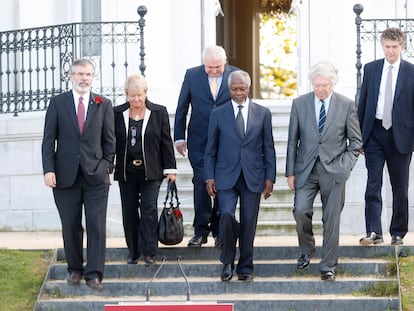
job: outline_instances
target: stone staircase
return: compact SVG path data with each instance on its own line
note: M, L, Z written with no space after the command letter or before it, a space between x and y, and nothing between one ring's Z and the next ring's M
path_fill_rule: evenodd
M302 271L296 270L297 247L288 246L260 246L255 249L254 281L249 283L238 281L236 276L229 282L221 282L220 277L222 266L218 260L220 251L212 247L205 247L197 249L184 247L160 247L157 264L152 267L144 267L142 260L136 265L126 265L127 250L123 248L108 249L104 283L105 289L101 292L92 291L82 282L80 286L70 286L66 281L66 263L63 249L57 249L53 263L49 270L34 310L39 311L64 310L104 310L104 305L129 305L151 303L198 303L202 302L213 303L234 303L234 311L280 310L295 311L329 310L342 311L399 310L399 295L371 297L363 291L368 288L388 286L398 287L397 277L392 271L396 248L389 246L363 247L357 246L341 246L340 251L340 260L337 270L337 279L334 283L321 281L317 265L319 261L320 248L318 247L309 269ZM149 283L161 264L161 257L166 259L164 266L148 288ZM180 257L180 263L189 283L188 287L176 259ZM408 253L414 253L414 246L402 248Z
M274 194L267 200L261 202L257 232L257 236L269 236L269 243L255 248L255 260L254 281L250 283L237 281L237 277L228 283L221 282L220 277L222 266L218 259L220 251L209 246L198 249L190 249L182 245L173 247L160 247L156 266L146 268L141 261L138 265L126 265L127 252L125 248L111 248L107 250L107 258L103 292L93 292L83 283L78 287L69 286L66 281L66 264L63 250L58 249L46 278L34 310L103 310L106 304L127 304L145 303L148 295L149 301L154 303L229 302L234 303L235 311L278 310L300 311L325 310L370 311L399 310L399 295L372 297L363 292L367 288L386 286L398 287L397 277L389 271L393 264L395 256L395 248L390 246L365 247L355 246L340 246L340 260L337 271L337 281L329 283L321 281L317 267L320 251L319 246L310 268L305 271L296 271L297 246L275 246L271 236L296 236L295 223L292 213L293 201L293 193L289 191L284 176L287 136L290 108L290 102L277 102L269 106L273 116L273 129L277 159L277 177ZM192 222L193 218L192 173L188 160L177 154L177 163L180 174L176 177L186 233L185 242L193 233ZM319 236L322 232L320 201L316 201L314 211L314 233ZM190 294L187 290L186 283L177 263L178 256L189 282ZM166 258L166 262L152 283L148 292L148 285L162 262L161 258ZM161 207L165 197L165 189L161 188L159 206ZM414 253L413 245L405 251L410 254ZM171 126L175 117L171 114Z

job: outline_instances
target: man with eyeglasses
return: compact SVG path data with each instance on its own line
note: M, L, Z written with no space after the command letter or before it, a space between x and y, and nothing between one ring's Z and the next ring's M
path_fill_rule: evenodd
M337 70L329 63L321 62L312 67L309 76L314 90L293 100L290 116L286 165L286 175L289 188L295 192L293 213L296 223L299 245L299 254L296 267L301 270L307 268L315 251L315 242L312 226L313 206L316 195L320 192L322 204L323 242L320 265L321 279L325 281L334 281L339 251L339 233L340 217L345 201L345 184L357 160L362 143L356 109L354 102L344 96L332 91L337 81Z
M86 279L86 285L94 290L103 291L102 281L104 270L106 242L106 224L107 204L110 181L109 175L112 171L115 152L114 115L111 100L90 92L94 75L94 66L92 62L86 59L75 60L69 71L69 77L74 89L51 98L46 114L42 147L42 156L45 184L53 190L54 199L61 219L63 240L69 276L68 283L75 286L79 285L82 277ZM84 210L86 220L87 242L87 261L84 267L83 248L83 238L82 215Z

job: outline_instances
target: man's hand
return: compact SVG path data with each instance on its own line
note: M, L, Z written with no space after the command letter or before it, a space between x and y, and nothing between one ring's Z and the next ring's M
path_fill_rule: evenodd
M294 191L295 189L295 176L287 176L287 182L290 190Z
M49 172L44 175L44 182L47 187L55 188L56 186L56 176L54 172Z
M213 179L208 179L206 183L206 189L209 195L213 198L215 198L217 194L216 185L215 180Z
M273 189L273 182L270 180L265 180L264 187L264 198L265 200L269 198L271 196Z
M180 141L182 142L175 142L175 147L177 151L178 152L183 156L185 156L187 151L187 145L185 141Z

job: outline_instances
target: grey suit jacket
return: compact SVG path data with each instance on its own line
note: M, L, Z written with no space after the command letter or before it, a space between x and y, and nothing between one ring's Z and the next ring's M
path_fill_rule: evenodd
M299 97L293 101L290 116L286 165L286 176L295 176L295 187L299 188L304 185L310 174L318 157L326 170L336 182L343 183L349 178L350 173L356 162L362 145L359 123L354 102L343 95L333 92L323 131L321 135L319 133L315 114L314 101L314 93L312 92Z

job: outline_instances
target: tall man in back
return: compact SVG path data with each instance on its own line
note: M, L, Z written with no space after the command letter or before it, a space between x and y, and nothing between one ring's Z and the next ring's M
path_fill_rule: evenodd
M219 233L217 211L217 200L214 200L214 205L205 188L204 169L204 152L207 142L207 138L208 124L211 110L215 107L221 106L226 102L230 100L230 94L227 83L229 73L239 68L226 64L227 60L226 52L221 46L207 46L203 52L203 60L204 64L187 70L184 79L181 90L175 115L174 134L175 145L176 149L181 155L185 156L188 147L188 156L193 170L194 200L194 219L193 223L194 231L194 235L188 243L188 247L199 247L203 244L207 243L207 237L211 231L215 241L215 246L219 247ZM191 114L188 126L186 140L187 115L191 104Z
M104 271L106 240L106 219L108 194L110 182L108 174L112 172L115 149L114 116L111 101L90 91L94 75L94 66L92 62L86 59L75 60L69 71L69 76L73 86L72 90L56 96L51 99L45 118L44 135L42 145L42 155L45 185L53 189L54 198L61 219L64 248L69 272L68 283L72 285L78 285L83 275L88 286L94 290L103 290L102 281ZM83 245L82 206L84 208L87 236L87 264L83 267Z
M414 65L401 59L401 53L405 45L405 35L399 28L390 28L383 31L381 38L381 42L385 58L373 61L364 66L364 73L358 108L358 115L362 132L363 146L362 153L365 157L368 176L365 197L365 208L366 236L360 239L360 245L367 245L383 243L383 236L381 220L382 208L382 201L381 190L383 182L383 174L384 164L387 164L392 190L392 216L389 229L391 236L391 245L401 245L408 230L408 200L409 170L414 144Z

